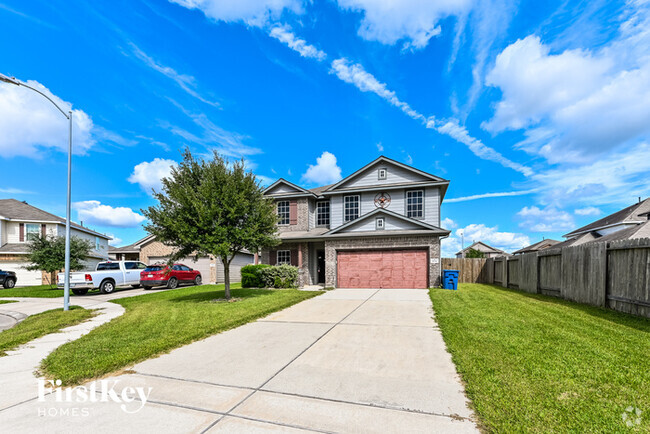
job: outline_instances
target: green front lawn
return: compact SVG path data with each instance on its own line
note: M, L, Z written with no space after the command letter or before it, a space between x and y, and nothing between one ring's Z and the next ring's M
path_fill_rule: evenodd
M0 304L5 304L9 303L18 302L15 300L0 300Z
M477 284L461 284L458 291L432 289L430 293L437 321L459 372L466 384L466 391L484 427L491 432L650 432L650 320L539 295L531 295L494 286ZM628 429L621 416L630 405L643 411L641 424Z
M6 356L6 351L14 349L23 344L48 334L56 332L66 327L78 324L88 319L94 315L93 310L86 310L77 306L71 306L70 310L66 312L61 309L54 309L30 316L12 328L4 331L0 332L0 356Z
M190 287L169 291L165 291L112 301L125 307L126 311L123 315L99 327L77 340L61 346L47 357L42 364L43 373L49 377L62 380L64 384L72 384L107 374L189 343L244 324L320 294L316 292L294 290L232 289L232 297L239 301L225 302L221 300L224 296L223 285L206 285L198 287Z
M63 289L59 289L55 286L45 285L38 285L40 286L19 287L8 289L0 287L0 297L27 297L50 298L63 297Z

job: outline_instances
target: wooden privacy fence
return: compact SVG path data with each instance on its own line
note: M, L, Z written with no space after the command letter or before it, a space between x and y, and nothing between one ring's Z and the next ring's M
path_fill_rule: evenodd
M595 243L559 249L551 249L510 257L490 258L486 260L483 269L477 273L485 279L482 283L490 283L531 293L550 295L577 302L614 309L623 312L650 317L650 239L635 239L604 243ZM443 269L446 264L443 258Z
M487 267L485 267L486 259L478 258L442 258L442 269L445 270L450 269L455 270L459 270L459 282L464 283L486 283L491 280L488 275Z

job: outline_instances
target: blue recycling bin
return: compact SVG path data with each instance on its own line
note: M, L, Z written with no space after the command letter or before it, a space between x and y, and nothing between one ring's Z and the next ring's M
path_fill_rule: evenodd
M459 270L443 270L443 280L442 284L444 289L457 290L458 286Z

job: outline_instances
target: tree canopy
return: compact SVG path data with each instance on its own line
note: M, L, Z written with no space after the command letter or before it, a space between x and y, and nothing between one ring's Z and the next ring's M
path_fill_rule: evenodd
M191 255L213 255L222 261L225 272L226 298L230 298L229 265L236 254L245 250L256 252L262 248L277 245L276 228L277 217L272 201L263 195L263 190L253 173L245 170L243 159L230 163L215 151L211 159L197 159L186 148L181 162L171 170L170 177L162 179L162 191L152 193L158 204L142 210L149 221L144 228L163 243L176 248L172 260Z
M44 236L38 235L28 243L29 254L27 260L31 264L24 268L30 270L43 270L51 274L65 268L65 237ZM92 245L89 241L73 236L70 240L70 269L77 270L84 268L83 260L89 256Z
M465 256L467 258L484 258L485 254L481 251L473 248L470 248L467 252Z

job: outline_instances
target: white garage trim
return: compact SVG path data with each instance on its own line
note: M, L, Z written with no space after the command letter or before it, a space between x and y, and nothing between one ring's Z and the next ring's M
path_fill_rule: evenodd
M13 271L17 274L17 279L16 286L34 286L42 284L42 272L38 270L34 271L26 270L24 267L30 264L27 262L2 262L0 265L0 269L6 271Z

